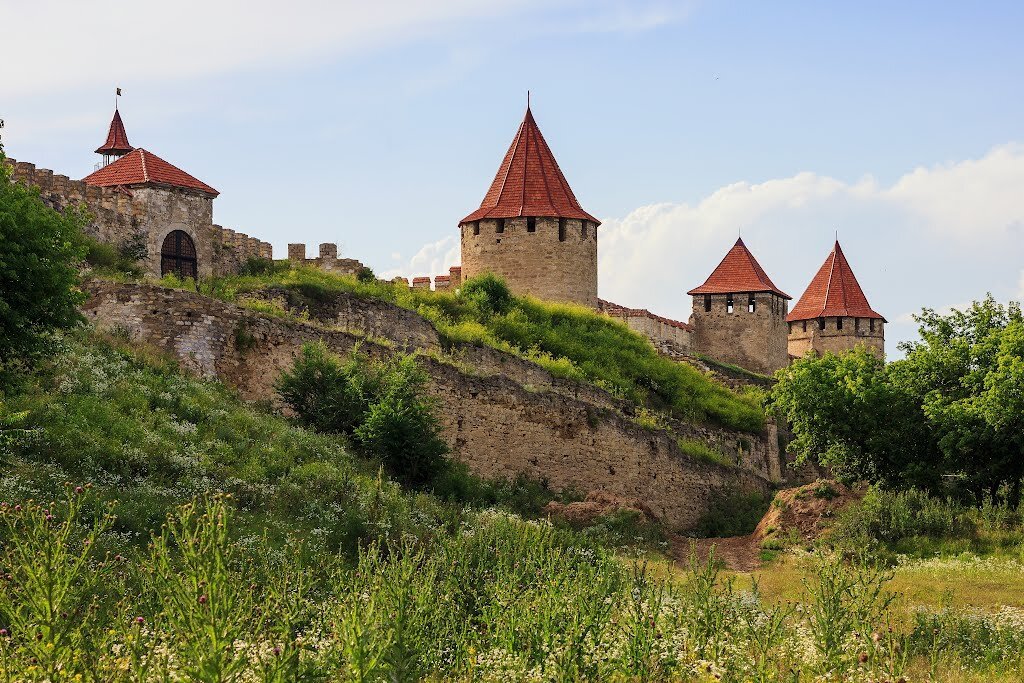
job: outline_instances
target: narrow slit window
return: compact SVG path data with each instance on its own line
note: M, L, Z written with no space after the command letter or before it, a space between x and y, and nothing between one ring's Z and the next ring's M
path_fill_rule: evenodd
M581 220L581 236L583 240L587 239L588 233L588 225L586 220Z
M754 293L750 293L748 299L748 313L755 313L756 309L756 298Z
M710 312L712 309L712 296L709 294L704 294L704 308L705 312Z
M822 317L818 319L819 327L820 330L825 330L825 319L826 318Z
M870 332L874 332L875 330L875 321L872 317L870 320L869 326Z
M791 334L793 330L793 325L791 321L789 324L788 322L788 333L790 333Z
M854 330L859 332L860 328L860 318L855 317L854 320Z
M473 235L476 236L480 234L480 230L479 221L474 221L472 224L473 231Z
M559 218L558 225L558 235L560 243L566 240L566 218Z
M527 232L531 233L536 232L536 217L527 217Z
M496 228L496 233L504 233L505 229L505 219L497 219Z
M726 309L727 313L734 313L734 298L733 294L727 294L726 301Z
M808 321L804 320L802 322L802 330L803 332L807 332L807 322Z
M843 328L843 319L842 317L838 317L836 318L837 330L842 330Z

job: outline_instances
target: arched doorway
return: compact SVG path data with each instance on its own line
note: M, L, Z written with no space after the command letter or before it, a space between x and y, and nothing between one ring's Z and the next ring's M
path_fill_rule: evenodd
M161 276L173 273L183 278L190 277L197 280L197 257L194 243L186 231L176 230L169 233L163 243L161 251Z

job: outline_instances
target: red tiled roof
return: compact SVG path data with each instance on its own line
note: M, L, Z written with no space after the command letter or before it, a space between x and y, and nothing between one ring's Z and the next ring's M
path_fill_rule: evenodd
M129 152L133 149L128 140L124 126L118 110L115 109L106 141L102 146L94 151L98 154L123 154Z
M689 291L688 295L707 294L771 292L785 299L792 299L790 296L775 286L757 261L744 244L741 238L735 244L722 261L702 285Z
M872 309L849 264L837 240L835 246L787 318L789 322L814 319L822 317L849 317L872 318L885 320L883 316Z
M573 193L535 121L531 111L528 106L523 121L490 187L479 208L464 218L461 223L488 218L511 218L525 216L553 217L582 219L598 223L597 219L583 210Z
M198 191L216 197L220 192L152 153L141 148L137 148L117 160L98 170L83 179L86 184L98 186L129 186L149 185L168 186Z

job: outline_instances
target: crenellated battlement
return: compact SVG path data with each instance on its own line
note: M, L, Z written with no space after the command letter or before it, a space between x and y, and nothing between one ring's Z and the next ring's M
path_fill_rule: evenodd
M448 275L437 275L432 278L429 276L419 276L412 279L411 286L408 278L400 276L395 277L390 281L395 284L401 284L408 287L430 289L433 281L433 291L448 291L458 289L462 283L462 270L461 266L451 266Z
M342 275L357 275L366 268L363 263L358 260L338 257L339 250L336 243L323 243L319 244L318 258L306 258L307 246L303 243L288 243L288 260L293 264L311 266Z
M693 329L689 324L657 315L646 309L632 309L598 298L598 310L608 316L623 322L632 330L648 337L654 346L667 355L675 357L689 354L692 345Z

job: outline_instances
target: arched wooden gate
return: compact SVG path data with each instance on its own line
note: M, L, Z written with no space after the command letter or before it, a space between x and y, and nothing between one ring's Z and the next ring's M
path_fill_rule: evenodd
M194 243L189 235L181 230L175 230L168 234L163 243L161 251L161 276L173 273L182 278L189 277L197 280L197 256Z

